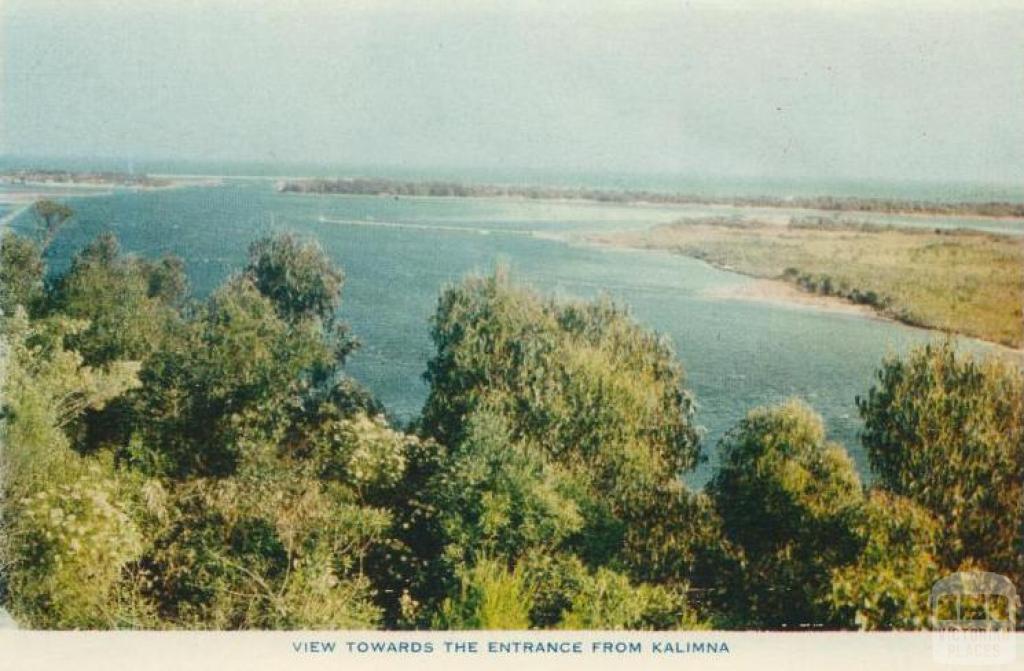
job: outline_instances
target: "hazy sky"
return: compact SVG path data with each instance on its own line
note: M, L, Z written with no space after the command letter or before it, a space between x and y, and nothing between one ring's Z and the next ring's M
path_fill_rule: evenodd
M319 162L364 165L521 167L751 176L858 177L1024 181L1024 2L806 2L744 3L670 2L326 2L1 0L0 154Z

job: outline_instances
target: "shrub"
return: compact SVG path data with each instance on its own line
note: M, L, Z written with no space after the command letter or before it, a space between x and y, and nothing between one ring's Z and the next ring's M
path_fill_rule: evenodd
M952 570L969 560L988 570L1021 577L1024 510L1021 505L1024 483L1024 377L1018 367L993 358L979 361L969 355L958 353L949 340L912 350L905 358L886 358L868 395L857 402L865 424L862 439L880 486L915 502L934 514L942 530L937 551L941 565Z
M43 286L44 274L44 265L42 259L42 251L39 245L30 239L19 236L6 230L0 238L0 312L7 316L13 315L16 307L20 305L30 313L38 312L44 298Z
M923 629L928 627L930 611L929 596L931 587L941 575L934 553L939 531L937 522L927 511L907 499L879 490L872 492L853 520L853 529L862 548L853 564L833 569L831 593L828 598L836 620L863 630Z
M16 516L10 530L13 556L9 578L12 612L23 622L35 628L113 628L139 626L139 617L145 609L136 592L136 585L129 575L130 566L142 553L143 539L137 527L119 503L117 489L110 478L95 463L69 484L48 486L7 509Z
M438 351L428 365L429 395L417 428L423 436L445 446L408 471L417 477L402 486L418 493L407 514L410 530L405 536L430 576L413 595L426 604L452 589L451 573L459 562L473 562L480 554L513 564L525 554L537 550L576 555L589 566L616 566L635 579L686 582L688 539L695 526L686 516L705 512L689 503L691 496L677 479L699 460L698 433L692 423L693 401L682 387L683 373L666 341L640 328L623 309L606 300L558 303L513 285L501 270L488 278L471 277L442 293L431 331Z
M505 630L528 629L530 622L529 617L532 595L526 582L523 571L518 567L510 571L501 563L485 557L470 567L463 567L460 571L460 585L458 593L443 602L432 624L434 629L472 629Z
M739 554L740 574L721 576L732 581L719 585L725 594L723 599L735 620L750 626L773 628L809 625L828 626L837 624L824 603L830 588L830 570L852 560L859 549L848 522L862 501L861 486L854 465L841 446L826 442L821 418L801 402L793 400L777 407L753 409L721 442L721 465L708 486L709 494L722 519L725 537Z

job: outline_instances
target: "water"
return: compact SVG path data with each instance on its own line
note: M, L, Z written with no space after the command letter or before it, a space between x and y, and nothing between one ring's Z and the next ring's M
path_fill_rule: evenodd
M886 352L900 352L931 337L921 330L857 316L769 304L709 298L708 290L751 282L748 278L711 268L702 262L672 254L599 248L554 237L571 233L645 227L678 219L681 208L477 199L406 199L278 194L267 180L237 180L220 187L118 192L67 199L78 215L57 238L51 251L51 267L61 270L75 251L105 229L115 232L126 250L149 256L171 253L184 257L195 294L204 295L244 264L247 244L265 233L286 229L317 237L326 251L347 273L341 314L364 345L351 359L347 370L371 389L400 421L416 416L428 391L421 377L432 349L427 326L441 288L472 271L490 271L498 261L509 265L514 277L541 290L567 297L591 297L603 291L631 306L637 319L672 339L699 405L697 421L707 429L704 444L710 460L687 480L702 485L715 465L716 441L752 407L799 395L824 415L831 438L844 443L863 473L866 469L854 399L868 390L875 369ZM14 228L26 227L26 217L13 221Z

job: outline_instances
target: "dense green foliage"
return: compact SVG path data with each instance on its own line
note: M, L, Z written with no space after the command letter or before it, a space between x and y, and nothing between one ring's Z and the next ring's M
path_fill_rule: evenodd
M719 465L705 492L691 491L680 478L702 460L693 402L671 347L610 300L555 301L513 284L505 271L467 279L442 291L430 330L437 349L425 372L430 391L421 416L405 429L390 424L379 404L344 373L345 358L356 345L338 317L344 276L314 243L286 235L254 242L248 264L202 301L190 298L180 259L150 261L123 254L112 236L102 236L79 252L61 276L45 278L44 244L8 234L0 246L3 424L0 590L4 605L25 625L44 628L460 628L665 629L710 627L914 629L928 626L928 588L941 575L967 566L1021 576L1024 380L1018 367L962 356L947 342L884 361L875 385L859 403L875 484L866 490L843 446L827 441L821 417L799 400L753 410L721 441Z
M722 442L722 464L708 490L722 518L726 538L735 549L741 568L738 585L727 585L733 618L769 628L787 625L833 625L821 597L829 588L831 568L848 562L858 551L849 531L849 518L862 498L862 488L853 464L841 446L825 442L823 423L811 409L796 401L778 407L752 411Z
M71 345L82 354L89 363L100 364L117 360L144 360L151 352L161 349L161 341L173 332L178 315L174 307L183 301L187 290L183 265L178 259L166 258L154 263L121 254L117 240L109 233L100 236L74 257L70 269L55 282L47 301L48 311L87 321L89 327L75 337Z
M913 352L905 359L889 358L878 373L878 383L858 404L865 420L864 445L881 485L920 504L934 515L944 531L938 550L945 565L954 566L969 561L1020 580L1024 577L1024 379L1019 368L997 360L977 361L970 356L958 355L951 342L941 342Z
M939 534L939 525L929 513L908 500L881 490L872 491L855 513L849 528L859 549L854 562L832 569L831 592L826 597L835 624L848 626L851 622L859 628L868 630L891 629L919 629L927 627L929 612L928 596L932 585L943 574L935 558L935 544Z
M472 277L442 293L432 330L438 353L427 365L431 389L417 430L443 447L410 471L419 479L404 486L415 497L410 507L408 543L424 567L422 584L412 580L414 597L427 603L443 598L467 566L486 556L515 568L530 553L564 553L591 570L617 571L619 580L651 580L685 589L694 528L703 521L689 516L695 497L680 484L679 475L698 461L697 432L692 423L693 403L682 387L682 372L666 342L640 329L624 311L605 299L590 303L557 303L512 285L502 270L490 277ZM682 601L674 620L679 621L686 609ZM596 578L587 574L584 586Z
M12 315L19 305L33 313L43 298L43 285L44 265L42 259L42 249L33 241L6 231L0 238L0 310L5 315Z

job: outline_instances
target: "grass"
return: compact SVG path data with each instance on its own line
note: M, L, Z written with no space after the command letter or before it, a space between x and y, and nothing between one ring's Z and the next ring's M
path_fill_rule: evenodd
M714 265L757 277L784 280L808 291L870 305L879 313L905 323L968 335L1016 348L1024 346L1024 319L1021 302L1024 295L1024 239L973 231L827 226L812 226L799 222L792 225L759 223L744 226L724 225L718 220L693 220L658 226L644 232L620 233L601 237L601 241L626 246L667 250L706 260Z

